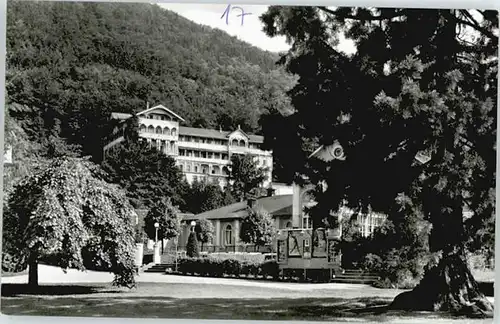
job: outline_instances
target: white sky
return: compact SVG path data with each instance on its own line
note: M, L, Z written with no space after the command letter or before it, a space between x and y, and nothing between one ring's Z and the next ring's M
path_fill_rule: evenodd
M236 17L242 12L235 8L229 12L228 24L226 24L226 17L221 18L227 8L228 4L203 4L199 3L194 6L192 4L170 3L159 3L159 6L171 10L188 19L196 23L220 29L237 38L265 50L274 52L287 51L290 47L286 42L284 37L278 37L270 38L262 31L263 25L259 19L260 15L266 11L268 6L264 5L234 5L242 8L245 13L249 13L252 15L244 15L243 27L241 24L241 17ZM353 43L342 38L338 49L350 53L354 52L354 47Z

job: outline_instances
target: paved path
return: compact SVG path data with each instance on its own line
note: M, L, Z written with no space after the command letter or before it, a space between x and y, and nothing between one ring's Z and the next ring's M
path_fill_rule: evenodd
M357 290L364 286L368 288L368 285L359 285L335 283L314 284L250 280L226 278L217 278L171 275L167 275L160 273L148 273L144 272L135 278L137 282L177 283L198 284L211 284L235 286L244 286L298 290L325 289L350 289ZM40 284L58 283L62 284L77 283L108 283L113 281L114 275L111 273L91 271L81 271L70 269L65 273L61 268L44 265L38 265L38 280ZM2 278L1 283L28 283L28 274L24 275Z
M197 277L191 276L167 275L160 273L142 273L136 277L136 282L174 283L197 284L211 284L235 286L245 286L296 290L329 289L342 290L347 289L358 290L363 287L372 288L368 285L332 283L315 284L301 283L276 282L255 280L251 280L224 278ZM75 283L108 283L112 282L114 275L110 273L90 271L81 271L70 269L65 273L62 269L55 267L43 265L39 265L39 283L43 284L56 283L64 284ZM28 283L28 275L1 278L1 283Z

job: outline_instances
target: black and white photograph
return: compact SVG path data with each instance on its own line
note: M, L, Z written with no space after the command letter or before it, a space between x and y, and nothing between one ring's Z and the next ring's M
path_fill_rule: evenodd
M4 140L2 230L1 313L8 316L98 317L224 320L426 323L492 323L494 310L499 14L494 8L418 8L418 3L405 8L259 4L35 1L7 1L6 6Z

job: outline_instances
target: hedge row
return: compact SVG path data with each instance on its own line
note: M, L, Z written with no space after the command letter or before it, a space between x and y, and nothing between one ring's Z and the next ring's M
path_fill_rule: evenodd
M271 277L275 279L279 278L279 267L276 261L272 260L260 263L244 261L240 261L235 259L226 259L224 260L212 258L184 258L179 261L178 271L184 274L189 274L214 277L232 276L239 277L242 275L257 277L261 276L265 278Z
M264 255L260 253L232 253L222 252L218 252L216 253L210 253L206 256L209 258L220 260L224 260L229 259L237 260L241 262L256 263L262 263L266 260L264 260Z

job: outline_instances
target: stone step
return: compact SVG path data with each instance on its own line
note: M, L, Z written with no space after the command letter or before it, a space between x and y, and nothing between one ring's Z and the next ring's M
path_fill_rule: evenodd
M358 284L371 284L375 282L377 280L369 279L356 279L344 278L340 278L336 277L331 280L332 283L339 283Z
M375 281L379 279L381 277L374 275L346 275L338 274L340 275L336 275L335 278L350 280L373 280Z

